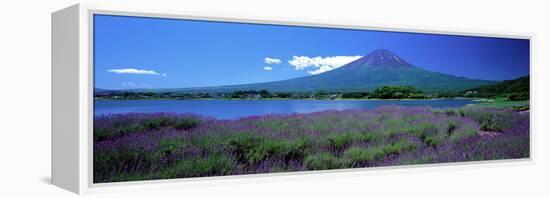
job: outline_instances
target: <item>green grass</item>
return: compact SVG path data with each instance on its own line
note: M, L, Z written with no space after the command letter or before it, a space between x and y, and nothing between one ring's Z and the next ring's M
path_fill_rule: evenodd
M110 139L126 135L133 133L137 133L142 131L145 129L142 125L135 123L131 123L133 124L121 124L117 127L115 131L103 128L96 128L94 131L94 140L98 141Z
M334 134L329 134L329 136L327 138L329 142L331 145L332 146L336 148L341 148L350 144L353 142L355 134L351 133L332 133Z
M450 135L449 140L454 143L455 143L463 139L471 137L478 135L478 130L474 128L470 127L462 127Z
M307 156L304 161L304 164L310 169L317 170L341 168L362 166L366 164L374 162L383 158L387 156L393 155L397 155L406 152L411 151L417 148L415 144L405 139L402 139L395 142L386 145L375 147L366 148L362 147L352 147L344 151L341 157L339 157L327 152L323 152L319 154Z
M159 141L158 146L158 151L164 155L168 155L175 152L180 149L185 145L186 145L186 142L183 140L179 138L176 138L172 139L164 139Z
M157 130L163 127L165 127L171 124L172 122L170 118L166 117L157 117L159 118L150 119L144 122L144 126L145 130Z
M113 178L109 178L114 181L126 181L138 178L147 178L150 171L142 171L145 170L155 170L158 166L158 162L161 158L163 156L156 152L147 152L141 149L136 149L125 147L121 147L114 151L94 151L94 171L103 173L99 175L114 175ZM94 177L94 181L101 181L108 178L96 177ZM139 164L139 167L135 166Z
M480 130L483 131L501 132L508 128L510 128L512 123L511 124L512 118L512 114L505 112L490 112L481 110L472 109L468 111L465 111L465 115L472 118L480 124Z
M376 132L370 132L366 131L368 132L354 132L336 133L332 133L327 136L327 141L330 147L332 147L338 149L344 148L350 145L355 142L360 142L371 143L376 142L384 138L384 134L383 134Z
M406 133L407 131L407 127L410 125L402 119L386 119L382 121L382 122L385 128L384 134L385 132L385 134L393 137L399 134Z
M206 158L201 158L197 157L183 160L176 163L160 170L159 177L162 179L174 178L189 177L194 177L214 175L229 175L237 164L230 158L221 154L217 154Z
M428 146L435 147L443 143L447 137L448 136L446 135L455 130L456 127L454 121L452 121L447 124L449 125L443 134L436 124L425 122L414 125L409 129L410 133L411 133L417 136L422 142Z
M174 128L182 130L188 130L195 127L199 124L197 119L193 118L181 118L183 119L178 119L174 124Z
M304 160L304 164L308 169L313 170L318 170L337 169L342 168L349 167L350 163L351 162L341 159L340 159L328 152L321 152L321 153L314 155L307 156Z
M383 135L377 132L363 132L365 133L360 133L355 136L356 140L363 141L363 142L372 143L377 142L383 139L384 138Z
M511 101L501 98L496 98L498 99L490 100L485 100L479 103L474 104L470 105L469 106L477 108L500 108L514 110L521 111L525 110L529 110L530 105L530 101L529 100L521 101Z
M263 136L256 136L246 133L242 133L230 138L228 142L233 152L239 160L247 163L251 165L257 164L259 162L272 158L276 158L284 160L301 159L305 156L308 150L312 146L310 140L306 138L287 140L283 140L283 141Z
M372 148L368 148L354 147L347 150L343 153L343 157L350 160L353 167L355 164L371 162L377 159L379 159L383 157L385 153L384 153L383 149L379 148L380 147Z

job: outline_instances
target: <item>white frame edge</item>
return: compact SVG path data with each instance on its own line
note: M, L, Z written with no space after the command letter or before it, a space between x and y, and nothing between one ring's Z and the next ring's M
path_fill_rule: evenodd
M239 15L215 14L161 10L148 10L84 4L78 4L52 13L52 184L78 194L84 194L102 192L114 192L134 190L175 188L199 186L226 185L244 183L283 181L292 175L294 179L315 179L341 177L348 177L354 174L369 175L432 171L436 169L449 170L463 170L466 164L470 168L479 168L509 166L522 166L534 164L534 141L533 120L534 110L533 86L531 82L530 147L530 158L520 159L417 165L395 166L316 171L312 171L211 177L110 183L104 184L93 184L92 158L93 154L93 82L93 14L102 14L130 16L204 20L249 23L354 29L367 30L390 31L469 36L530 39L530 72L533 73L533 51L534 33L497 33L489 31L469 30L453 30L430 27L423 28L386 25L367 26L356 22L349 22L306 19L296 19L268 17Z
M75 5L59 11L52 14L52 182L53 184L76 193L80 192L80 173L79 146L81 142L79 138L79 104L80 99L78 98L79 82L79 43L80 34L79 25L79 6Z

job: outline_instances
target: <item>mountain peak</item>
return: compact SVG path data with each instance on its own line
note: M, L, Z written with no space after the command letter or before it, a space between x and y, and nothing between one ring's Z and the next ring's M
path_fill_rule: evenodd
M371 91L382 86L399 86L408 85L424 91L460 91L477 87L483 85L494 84L494 81L489 81L470 79L442 73L429 71L412 65L390 51L385 49L379 49L373 51L365 56L340 67L320 74L271 82L214 87L192 90L187 91L202 92L222 92L256 90L267 90L273 92L314 92L318 91L339 92Z
M375 49L377 50L373 50L370 54L375 54L390 55L395 55L394 53L386 49Z
M389 67L393 68L406 67L413 67L413 65L407 62L392 52L386 49L378 49L373 51L367 55L359 59L355 62L355 65L360 65L366 67L378 68L379 67Z

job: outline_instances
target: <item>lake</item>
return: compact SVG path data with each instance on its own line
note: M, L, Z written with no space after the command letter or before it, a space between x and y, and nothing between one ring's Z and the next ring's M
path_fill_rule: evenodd
M306 113L326 110L363 109L373 109L380 106L387 105L412 106L423 106L440 109L446 108L460 107L477 102L470 99L439 99L437 100L99 100L95 101L94 114L98 115L115 113L143 112L141 113L160 112L189 113L193 113L220 119L233 119L246 116L263 115L273 113Z

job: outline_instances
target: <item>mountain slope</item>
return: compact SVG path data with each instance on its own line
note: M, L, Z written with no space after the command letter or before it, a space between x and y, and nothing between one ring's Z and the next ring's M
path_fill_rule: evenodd
M177 89L183 91L197 92L201 91L208 92L219 92L251 90L260 90L264 89L269 91L282 92L331 91L370 91L378 87L396 85L405 85L412 86L425 91L456 91L497 83L492 81L468 79L463 77L457 77L452 75L425 70L407 62L395 54L387 50L381 49L372 52L364 57L333 70L315 75L274 82L202 88Z

